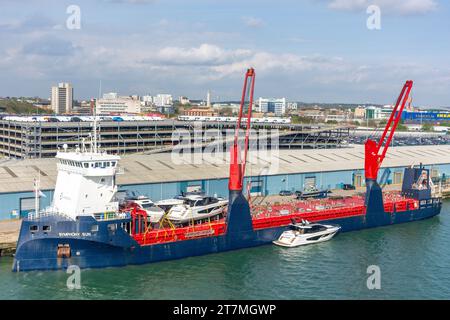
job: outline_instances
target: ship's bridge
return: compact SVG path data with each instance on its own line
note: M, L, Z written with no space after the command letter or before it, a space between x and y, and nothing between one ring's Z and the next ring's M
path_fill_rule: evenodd
M84 176L114 176L118 171L118 162L120 158L119 156L111 155L104 153L82 152L58 152L56 157L58 160L57 168L60 170L80 174Z

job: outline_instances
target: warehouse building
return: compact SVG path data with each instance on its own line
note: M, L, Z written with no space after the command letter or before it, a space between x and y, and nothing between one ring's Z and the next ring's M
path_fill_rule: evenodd
M312 150L279 150L278 154L268 157L252 155L246 169L246 183L251 182L251 195L266 195L277 194L282 190L301 190L310 185L320 188L339 189L345 184L353 184L357 187L364 188L364 152L363 145L351 148ZM155 201L169 198L198 187L208 194L227 197L228 193L228 177L229 165L225 163L216 163L210 160L198 162L185 160L185 162L175 161L170 153L148 155L126 155L119 161L124 173L117 176L120 195L128 190L148 196ZM22 217L34 210L33 180L40 174L41 188L45 196L41 198L41 208L49 205L52 198L57 175L55 159L0 160L0 220ZM413 147L394 147L390 149L383 164L380 176L387 170L391 171L385 182L391 185L401 185L404 167L422 164L431 169L431 174L434 179L444 178L450 175L450 146L415 146Z

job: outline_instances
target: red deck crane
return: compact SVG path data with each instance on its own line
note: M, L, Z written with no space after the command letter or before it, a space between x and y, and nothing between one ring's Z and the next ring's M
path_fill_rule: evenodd
M242 191L243 185L243 181L245 173L245 169L247 158L249 139L251 120L255 79L255 70L251 68L246 72L238 117L235 132L234 143L231 150L230 159L230 167L229 190L236 191ZM244 157L241 161L239 150L239 134L242 123L242 119L244 115L244 109L247 98L249 96L248 108L246 117L246 127L244 147Z
M413 84L413 80L408 80L404 85L393 110L378 143L370 139L367 140L365 144L365 176L366 180L376 180L377 178L379 169L384 159L401 117L402 112L409 97ZM385 139L389 131L389 136Z

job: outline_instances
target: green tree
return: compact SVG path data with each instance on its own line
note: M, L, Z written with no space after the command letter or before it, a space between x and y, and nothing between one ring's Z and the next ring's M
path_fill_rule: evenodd
M226 107L219 109L219 114L223 116L232 116L233 114L233 109L229 107Z
M422 125L422 131L428 131L426 132L434 131L434 127L432 123L426 123Z
M295 124L307 124L312 123L312 119L305 117L304 117L297 115L292 115L291 120L292 123Z
M15 114L44 114L49 112L50 111L44 109L33 106L34 105L25 101L20 101L14 98L11 98L0 101L0 105L4 108L6 113Z

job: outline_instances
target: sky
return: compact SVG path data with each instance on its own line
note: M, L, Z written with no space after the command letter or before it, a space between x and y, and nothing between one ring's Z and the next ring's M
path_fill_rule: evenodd
M413 104L424 106L450 106L450 2L442 0L173 0L0 0L0 96L34 96L49 97L51 86L60 82L73 83L75 99L80 100L98 96L101 82L101 92L117 92L122 95L169 93L176 97L183 95L193 99L205 98L207 90L211 91L212 100L239 100L245 71L249 66L256 69L255 96L284 97L293 101L355 103L393 103L406 79L414 80ZM376 5L380 10L380 29L370 30L366 25L373 12L366 13L369 5ZM79 6L79 28L67 28L67 22L74 22L73 11L67 12L71 5Z

